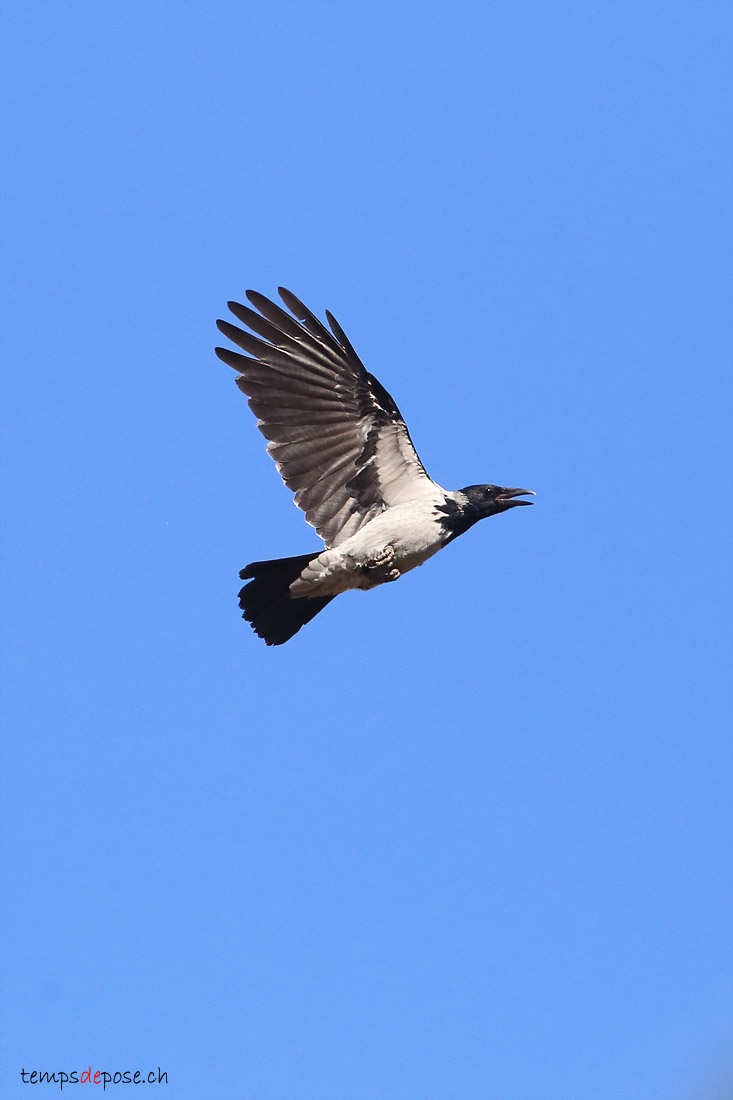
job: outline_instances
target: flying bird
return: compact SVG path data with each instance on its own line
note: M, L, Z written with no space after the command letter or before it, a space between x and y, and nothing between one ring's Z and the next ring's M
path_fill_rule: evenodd
M238 595L244 617L267 645L283 645L337 595L351 589L367 589L393 581L425 561L480 520L531 501L516 498L535 494L530 490L483 484L448 492L427 476L396 403L376 378L366 370L336 319L326 310L330 330L292 293L279 287L280 296L289 313L260 293L247 291L246 296L254 309L230 300L229 310L251 333L225 320L216 321L219 331L247 354L216 347L218 357L237 372L236 384L247 397L281 476L326 547L322 551L248 564L239 577L247 582Z

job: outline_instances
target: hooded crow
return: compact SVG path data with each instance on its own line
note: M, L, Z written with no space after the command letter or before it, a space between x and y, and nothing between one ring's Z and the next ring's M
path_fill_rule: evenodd
M427 476L396 403L375 377L367 372L336 319L326 310L330 330L288 290L278 288L288 312L258 292L246 291L254 310L236 302L228 302L229 310L250 332L223 320L216 321L220 331L246 354L216 347L218 357L237 372L236 384L247 397L281 477L325 545L324 551L250 564L239 575L248 582L238 594L244 617L267 645L281 645L292 637L337 595L350 589L368 589L394 580L418 566L481 519L532 501L516 499L533 491L485 484L448 492Z

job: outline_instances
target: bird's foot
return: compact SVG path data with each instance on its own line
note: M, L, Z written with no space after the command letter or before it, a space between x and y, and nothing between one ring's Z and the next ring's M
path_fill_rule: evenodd
M366 560L364 567L368 582L364 587L370 587L399 579L401 572L396 566L394 548L388 544L385 548Z
M391 565L394 561L394 548L389 544L372 557L367 560L367 568L380 568Z

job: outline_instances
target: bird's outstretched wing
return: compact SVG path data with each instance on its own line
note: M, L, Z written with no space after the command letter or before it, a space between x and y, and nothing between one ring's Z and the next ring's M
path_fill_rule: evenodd
M236 383L245 394L285 484L295 492L295 501L328 547L340 544L381 511L393 505L419 498L435 498L437 487L424 470L396 404L379 382L365 369L338 323L327 310L330 331L291 292L279 287L279 293L290 313L260 294L247 290L247 297L258 312L236 302L227 303L234 316L257 335L219 319L217 328L248 355L217 347L216 355L239 373Z

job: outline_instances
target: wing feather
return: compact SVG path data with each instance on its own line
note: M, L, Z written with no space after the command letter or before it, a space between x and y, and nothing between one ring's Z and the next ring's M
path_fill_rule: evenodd
M328 546L335 546L358 531L361 526L387 507L420 497L435 498L440 491L424 470L395 402L374 376L367 372L338 322L327 310L329 329L292 293L280 287L279 294L288 311L255 291L247 291L247 299L254 308L235 302L228 303L233 315L249 332L225 320L216 321L221 332L247 355L217 347L216 354L238 373L237 386L247 395L249 404L268 443L267 448L287 486L295 492L295 501Z

